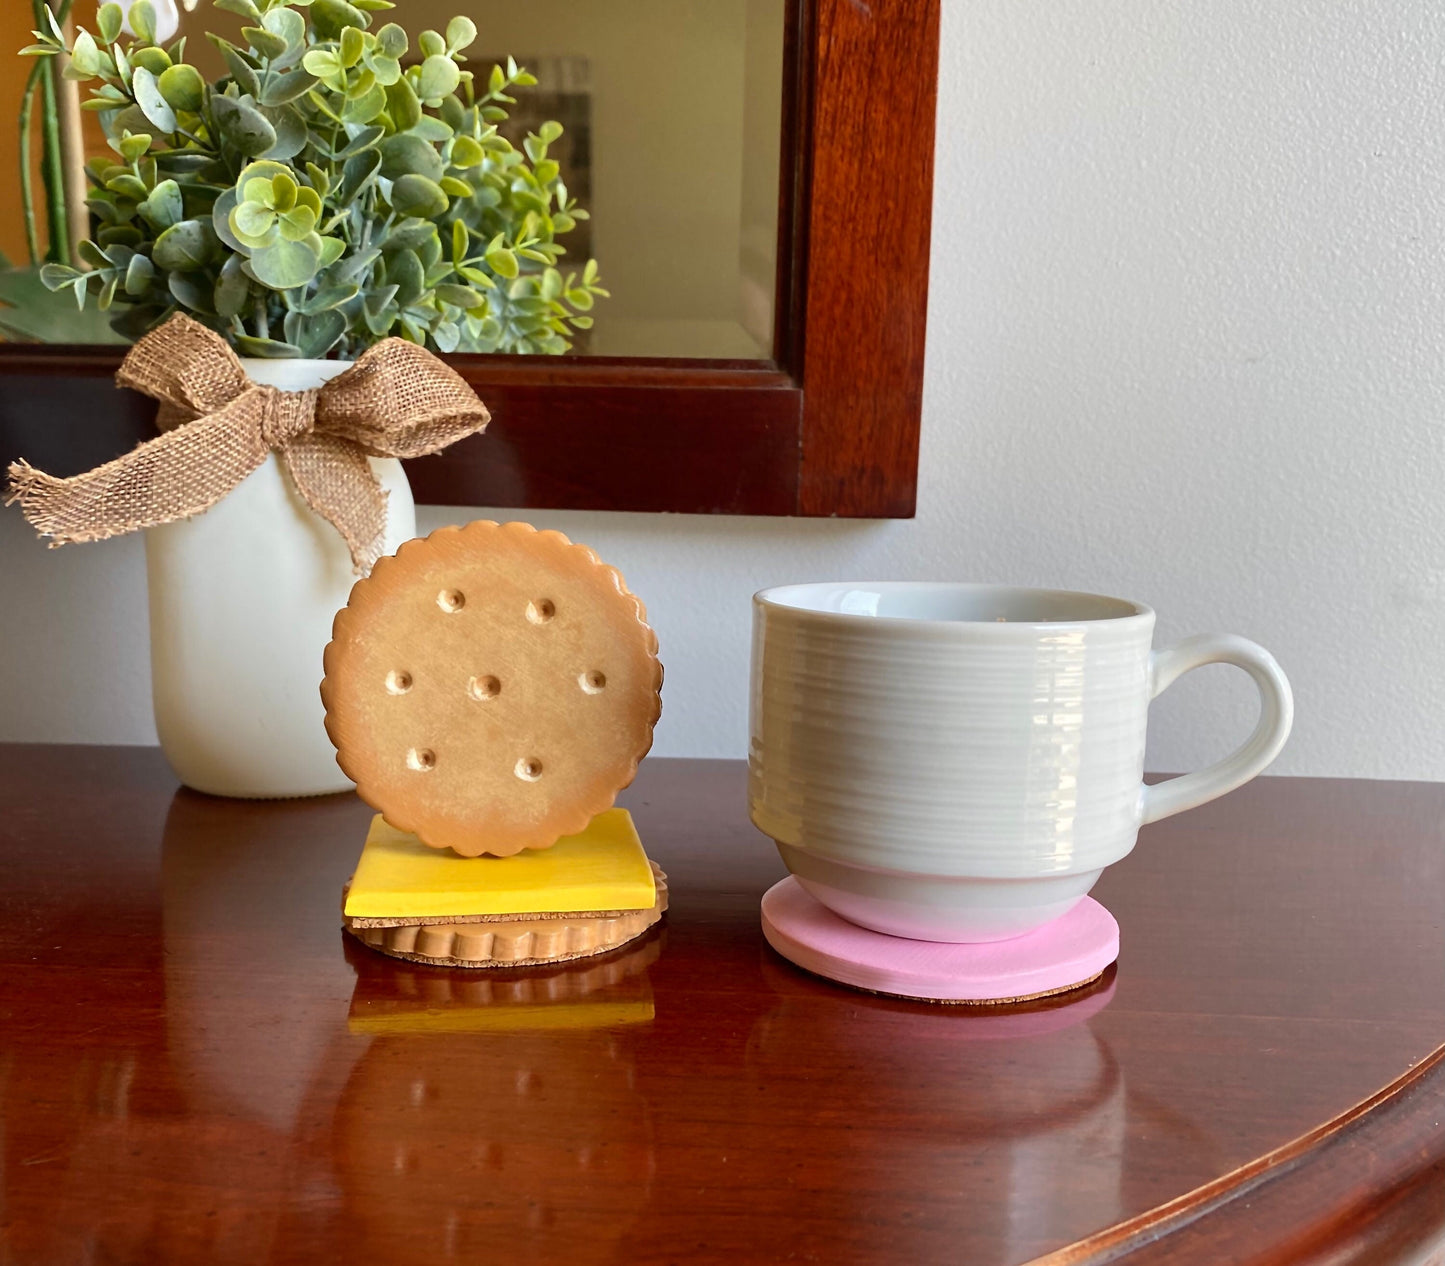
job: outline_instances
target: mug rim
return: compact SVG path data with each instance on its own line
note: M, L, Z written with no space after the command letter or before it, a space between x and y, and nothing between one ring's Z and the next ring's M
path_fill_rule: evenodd
M1119 626L1156 617L1153 609L1142 602L1094 592L1055 588L986 583L920 580L850 581L843 580L794 583L770 586L752 595L755 606L835 623L890 627L936 628L955 627L974 631L989 630L1000 636L1012 631L1083 629L1099 626ZM788 600L788 596L850 589L869 590L877 592L925 590L959 593L995 593L1067 599L1112 604L1127 608L1117 614L1048 620L999 620L943 619L915 616L883 616L807 606Z

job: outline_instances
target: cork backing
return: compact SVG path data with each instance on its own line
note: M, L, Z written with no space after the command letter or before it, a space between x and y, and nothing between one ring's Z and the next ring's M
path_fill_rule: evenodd
M373 920L344 919L345 929L368 947L395 958L434 965L474 968L527 966L563 962L609 952L641 936L659 921L669 902L666 875L653 863L657 895L652 909L620 912L599 912L594 915L541 913L527 918L484 916L473 921L413 922L402 925L375 926Z

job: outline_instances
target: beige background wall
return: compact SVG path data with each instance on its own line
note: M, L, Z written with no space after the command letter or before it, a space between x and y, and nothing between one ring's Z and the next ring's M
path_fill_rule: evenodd
M944 0L919 515L914 521L876 523L543 512L521 516L568 532L620 567L650 606L667 668L660 755L744 755L751 591L768 583L851 577L928 577L1070 585L1129 595L1158 608L1162 641L1211 628L1239 632L1272 648L1296 684L1298 720L1278 773L1445 779L1445 106L1445 12L1432 0L1347 5L1327 0ZM143 550L134 538L47 552L12 509L0 519L0 738L151 742ZM1230 749L1253 724L1253 693L1241 674L1220 667L1188 675L1153 708L1148 762L1155 769L1188 768ZM508 510L422 511L422 528Z

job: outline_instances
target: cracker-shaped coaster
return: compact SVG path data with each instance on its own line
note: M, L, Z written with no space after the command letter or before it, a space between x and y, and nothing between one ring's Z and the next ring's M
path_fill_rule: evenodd
M653 863L656 897L651 909L594 914L540 913L522 919L493 915L465 922L437 923L429 920L386 926L362 925L346 918L345 929L367 945L393 957L430 964L476 968L526 966L567 961L605 953L637 938L658 922L667 907L666 875Z
M660 713L662 670L644 606L614 569L557 531L538 531L528 524L479 521L408 542L355 585L324 655L326 725L342 769L356 782L358 794L396 826L435 848L450 848L465 856L509 856L581 831L632 781Z

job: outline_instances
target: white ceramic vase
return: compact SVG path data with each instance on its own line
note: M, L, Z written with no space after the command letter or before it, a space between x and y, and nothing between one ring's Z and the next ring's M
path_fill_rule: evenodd
M255 471L205 514L146 531L154 714L161 745L174 771L187 786L210 794L255 798L308 796L346 790L352 785L340 770L324 727L319 691L323 655L336 611L346 603L355 575L341 534L306 505L274 453ZM316 360L244 360L251 380L293 392L318 387L348 367L347 362ZM414 501L399 460L372 458L370 467L387 492L386 553L416 534Z

